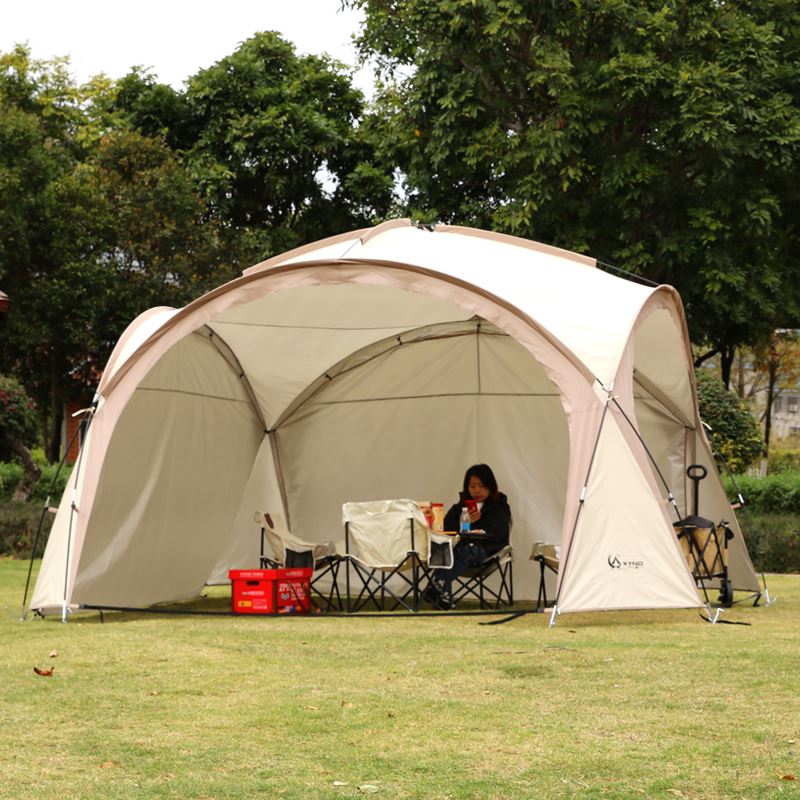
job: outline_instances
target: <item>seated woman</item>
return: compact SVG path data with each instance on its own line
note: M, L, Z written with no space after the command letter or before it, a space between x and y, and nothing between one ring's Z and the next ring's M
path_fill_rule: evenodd
M444 530L451 531L459 530L460 517L468 499L478 502L469 511L472 530L483 530L487 536L478 543L474 541L460 541L454 549L454 562L452 568L435 571L437 581L426 595L426 599L438 606L449 606L450 585L453 579L459 577L468 569L479 566L487 558L509 544L509 535L511 524L511 512L506 495L500 492L493 472L487 464L477 464L469 468L465 474L459 501L450 508L445 517Z

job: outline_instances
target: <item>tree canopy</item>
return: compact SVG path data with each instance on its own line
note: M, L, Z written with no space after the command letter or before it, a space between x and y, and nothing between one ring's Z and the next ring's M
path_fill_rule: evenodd
M377 101L391 132L383 137L386 155L404 171L408 211L419 218L464 223L525 236L590 254L616 266L677 287L683 296L694 340L722 353L728 369L734 346L760 340L776 327L795 327L798 319L797 172L800 143L799 4L794 0L755 0L745 3L697 3L690 0L598 0L570 3L535 0L348 0L348 5L363 9L367 20L359 40L362 55L375 59L385 79Z
M175 91L138 68L116 83L101 78L76 87L63 60L35 61L25 46L0 56L0 278L13 301L13 313L0 329L0 369L21 376L41 410L51 458L58 454L62 403L91 392L119 335L136 315L155 305L181 306L255 262L323 236L370 224L389 207L392 178L373 164L372 147L360 128L365 102L341 67L323 57L299 55L275 33L262 33L243 43L234 53L192 77L184 91Z

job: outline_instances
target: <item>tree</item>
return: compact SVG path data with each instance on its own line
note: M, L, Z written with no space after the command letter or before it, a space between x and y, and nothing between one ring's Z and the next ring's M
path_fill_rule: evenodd
M755 419L744 402L733 392L726 389L723 383L708 370L703 368L696 370L698 399L701 418L711 429L710 439L716 454L726 463L730 470L736 473L742 472L764 452L764 443Z
M322 56L298 56L292 46L275 33L258 33L228 56L190 78L185 93L178 93L137 70L121 81L111 110L146 135L162 135L185 164L206 204L206 219L217 222L231 259L239 268L302 244L349 229L370 225L389 210L393 175L375 163L373 148L361 129L365 100L340 65Z
M595 255L604 261L678 288L684 298L693 339L720 354L726 384L735 346L765 340L775 327L795 327L800 313L798 294L798 154L800 150L800 16L798 2L697 3L686 0L595 0L581 4L548 0L347 0L348 5L365 10L366 22L359 41L363 56L376 59L384 82L377 101L388 121L382 140L385 154L404 172L408 212L422 219L465 223L525 236Z
M85 151L85 144L80 138L83 96L72 83L63 60L34 61L26 47L16 47L12 52L0 55L0 276L5 290L15 298L15 311L0 331L0 370L10 374L24 375L27 388L32 391L42 409L52 408L47 395L37 390L47 383L42 377L57 369L52 363L40 361L24 341L36 319L25 298L37 292L43 279L57 271L60 261L55 231L65 211L52 188L74 169ZM52 411L42 421L51 448L57 447L60 424Z
M24 476L17 486L13 498L16 502L27 500L41 474L41 470L33 460L28 446L35 441L36 431L35 406L18 380L0 374L0 457L15 456L23 463Z
M47 449L50 459L58 459L63 403L92 393L111 349L126 325L140 312L154 305L181 305L236 273L221 255L217 224L204 219L205 207L187 171L161 137L148 137L122 126L110 103L114 87L99 81L78 90L61 72L61 62L32 62L23 48L1 61L8 66L0 81L0 130L14 134L0 139L0 182L7 190L0 205L0 239L14 244L0 251L0 276L14 299L14 311L0 333L0 368L24 377L47 422Z
M769 341L755 348L753 353L751 384L748 396L753 399L759 392L765 394L761 408L760 418L764 425L765 450L769 451L772 428L772 416L774 403L784 389L796 387L800 376L800 347L798 343L798 331L779 330L774 332Z

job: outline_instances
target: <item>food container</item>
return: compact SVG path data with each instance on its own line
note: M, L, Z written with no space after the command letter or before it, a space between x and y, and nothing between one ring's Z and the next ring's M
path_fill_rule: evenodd
M443 531L444 525L444 507L442 503L432 503L431 505L433 520L432 529L435 531Z

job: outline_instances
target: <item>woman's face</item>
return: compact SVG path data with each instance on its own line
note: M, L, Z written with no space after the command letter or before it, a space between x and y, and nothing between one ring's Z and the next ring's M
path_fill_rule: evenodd
M489 495L489 489L483 484L479 478L475 476L470 476L468 484L468 490L470 497L478 502L485 502Z

